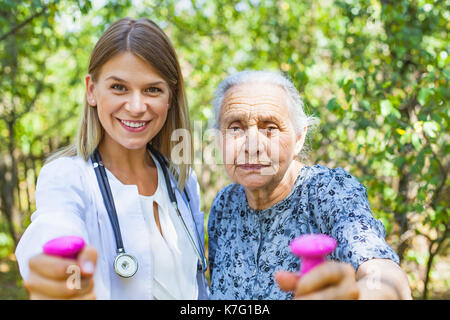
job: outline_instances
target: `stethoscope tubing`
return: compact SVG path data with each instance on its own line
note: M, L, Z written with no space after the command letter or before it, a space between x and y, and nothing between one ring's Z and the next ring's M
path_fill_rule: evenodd
M108 180L105 181L104 177L107 177L104 167L99 154L97 148L94 152L94 161L95 159L94 167L102 197L111 223L113 228L114 236L115 234L116 246L117 252L120 253L125 251L121 234L119 222L110 187Z
M153 154L154 154L161 166L166 184L168 194L169 198L177 213L182 223L184 229L187 234L192 246L195 250L197 256L201 265L200 267L203 272L206 272L207 265L205 253L201 245L201 241L200 236L195 225L194 227L197 238L198 245L196 245L194 240L189 229L184 220L178 207L178 202L177 202L175 193L171 185L169 174L167 167L168 165L166 161L160 153L156 150L149 144L148 147ZM193 221L195 221L190 204L190 199L185 188L184 193L187 199L187 205L192 217Z

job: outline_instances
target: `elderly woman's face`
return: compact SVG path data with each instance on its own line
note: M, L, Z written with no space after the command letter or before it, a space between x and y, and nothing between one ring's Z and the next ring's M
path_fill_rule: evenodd
M249 189L264 188L278 184L295 158L302 137L296 135L294 126L288 109L286 92L279 86L258 83L252 84L237 85L228 90L224 98L220 115L220 129L222 136L221 146L226 170L233 182L238 183Z

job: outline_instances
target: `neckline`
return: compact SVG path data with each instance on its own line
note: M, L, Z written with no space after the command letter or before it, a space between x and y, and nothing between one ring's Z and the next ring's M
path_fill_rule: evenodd
M153 197L159 192L162 181L162 170L159 163L156 159L155 157L149 149L148 151L152 158L156 166L157 172L157 187L153 195L149 196L142 195L138 193L139 196L148 197ZM110 170L105 167L104 167L107 174L108 178L109 179L116 182L118 184L123 187L135 187L137 190L137 185L135 184L125 184L120 181Z
M154 194L149 196L138 194L139 198L140 198L147 201L147 200L151 200L155 199L156 192L156 190Z
M251 213L255 213L259 215L264 215L265 213L269 213L282 206L286 204L286 202L290 201L296 189L303 179L305 177L304 170L310 168L310 166L306 165L304 165L301 169L299 173L289 194L284 198L270 207L263 209L252 209L248 203L247 198L245 194L245 189L242 185L244 195L243 200L245 204L246 210L246 211Z

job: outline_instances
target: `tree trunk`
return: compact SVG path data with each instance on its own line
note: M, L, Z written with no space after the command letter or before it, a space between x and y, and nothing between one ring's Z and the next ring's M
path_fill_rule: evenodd
M11 174L8 169L9 166L5 163L6 158L2 158L0 165L0 176L5 178L0 180L0 188L1 211L6 220L8 230L14 242L15 247L17 244L17 240L16 233L13 222L14 187L10 183L10 178Z
M424 284L424 288L422 296L422 299L428 299L428 288L430 279L430 275L433 262L433 261L435 257L439 252L443 244L447 239L449 230L449 224L447 224L442 236L442 237L432 240L430 238L429 253L429 257L427 263L426 275L425 277ZM435 250L433 250L433 247L435 247Z
M399 233L401 241L397 249L397 253L401 263L409 246L410 241L410 237L405 237L403 240L401 236L405 236L409 229L409 222L407 216L407 210L405 210L408 206L407 207L408 201L408 197L407 192L408 194L409 174L402 171L401 176L399 183L398 193L402 199L403 203L403 209L398 212L396 210L394 218L400 228Z
M8 121L7 123L9 131L8 152L10 154L4 154L1 160L0 169L0 173L2 177L1 194L2 211L8 223L8 229L14 242L15 247L18 241L14 223L14 217L19 217L19 212L15 204L15 191L17 188L18 183L17 164L14 153L15 147L15 142L14 121Z

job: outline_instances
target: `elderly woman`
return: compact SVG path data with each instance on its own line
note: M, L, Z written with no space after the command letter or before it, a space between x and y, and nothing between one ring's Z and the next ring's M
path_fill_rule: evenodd
M291 299L411 299L411 294L405 274L400 268L398 256L385 241L385 229L381 222L372 217L365 188L357 179L341 168L331 169L321 165L307 166L299 160L309 126L315 119L304 114L302 98L292 83L281 74L265 71L244 71L228 77L219 85L213 105L216 118L216 126L220 133L220 144L226 171L233 183L221 190L213 201L208 223L211 282L211 299ZM301 261L289 251L289 243L296 237L308 233L321 233L329 235L336 239L338 246L327 261L300 278L297 274Z

